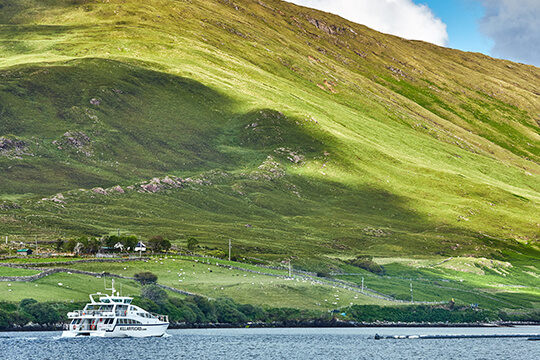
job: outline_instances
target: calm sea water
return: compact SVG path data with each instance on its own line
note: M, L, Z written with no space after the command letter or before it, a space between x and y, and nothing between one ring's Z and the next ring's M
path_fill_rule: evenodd
M540 334L540 327L517 327L515 328L348 328L342 329L320 328L276 329L168 330L169 336L160 338L136 339L132 338L102 339L94 338L64 339L60 338L61 332L8 332L0 333L0 359L13 360L22 359L26 360L101 359L259 359L436 359L450 359L454 360L483 359L489 360L502 359L540 360L540 341L529 341L525 338L451 339L426 340L428 339L373 340L374 334L384 335L481 334Z

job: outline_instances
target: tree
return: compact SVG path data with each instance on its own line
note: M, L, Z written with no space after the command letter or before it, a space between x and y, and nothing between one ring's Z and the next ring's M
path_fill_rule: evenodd
M168 298L168 296L165 290L154 284L149 284L151 285L145 285L142 289L141 296L150 300L159 305L164 304Z
M64 249L66 252L73 253L74 249L77 244L77 240L75 239L69 239L64 245Z
M143 273L138 273L134 275L134 278L138 281L143 285L154 284L157 282L157 276L154 274L150 272L141 272Z
M47 325L53 324L59 322L61 318L59 313L51 305L44 303L31 303L24 307L24 311L33 317L37 323L42 324L49 324Z
M63 240L59 238L55 243L55 247L56 251L60 251L62 250L64 246L64 242Z
M0 329L2 330L7 329L10 325L12 320L10 315L7 311L0 309Z
M37 303L38 301L32 298L23 298L20 303L20 307L23 309L29 305Z
M218 299L215 303L217 318L220 323L245 323L247 320L246 316L237 309L236 304L232 300L228 299Z
M98 252L100 248L101 244L100 243L96 238L93 238L88 241L88 244L86 248L86 252L90 254L94 254Z
M149 240L149 246L152 250L154 252L158 252L163 250L167 251L171 248L171 244L169 240L165 239L160 235L152 236Z
M111 236L107 236L103 237L102 242L104 245L105 246L109 248L113 248L115 244L119 242L119 237L115 235L109 235Z
M150 248L151 248L153 252L162 250L161 249L161 245L163 241L163 237L159 235L157 235L150 238L148 244Z
M199 243L197 239L193 237L190 237L187 241L187 246L188 250L192 251L197 247Z
M127 249L133 251L133 250L138 242L138 238L134 235L131 235L127 236L121 236L120 238L120 242L124 245L125 249Z
M164 239L162 243L162 248L166 253L170 249L172 245L170 241L166 239Z

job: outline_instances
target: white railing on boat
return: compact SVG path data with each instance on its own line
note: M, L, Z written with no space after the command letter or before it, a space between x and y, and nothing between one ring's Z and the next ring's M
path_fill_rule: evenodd
M152 315L158 319L159 320L163 322L167 322L168 324L169 320L167 315L162 315L151 313L151 315Z
M76 318L88 316L89 317L105 317L103 318L112 317L126 317L129 313L126 311L114 311L116 312L101 310L78 310L67 313L68 318ZM149 313L154 317L163 322L168 322L168 315L162 315L153 313Z

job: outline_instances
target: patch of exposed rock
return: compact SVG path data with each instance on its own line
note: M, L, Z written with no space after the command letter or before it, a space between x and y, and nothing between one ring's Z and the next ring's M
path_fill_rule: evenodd
M344 33L349 29L352 33L356 33L352 29L334 25L325 23L326 22L313 18L306 14L304 16L308 22L317 27L317 28L330 35L340 35Z
M289 161L290 161L295 164L299 164L300 165L304 163L305 158L306 157L299 152L301 151L296 151L289 148L281 147L276 149L273 151L277 154L285 155Z
M93 154L92 144L93 142L85 133L78 131L80 132L67 132L62 135L62 139L53 141L53 144L57 145L59 150L68 149L74 149L77 153L81 153L87 156L92 156Z
M28 144L21 140L11 139L3 137L0 137L0 156L6 156L10 158L16 158L20 159L24 155L32 155L28 150Z
M66 204L65 198L63 194L61 193L60 193L50 198L43 198L42 201L51 201L60 204Z
M281 163L277 161L270 155L258 168L258 170L251 172L249 176L252 179L257 180L261 179L266 180L272 180L284 177L287 174Z
M0 210L5 210L20 209L21 207L19 204L11 202L4 201L4 202L0 204Z

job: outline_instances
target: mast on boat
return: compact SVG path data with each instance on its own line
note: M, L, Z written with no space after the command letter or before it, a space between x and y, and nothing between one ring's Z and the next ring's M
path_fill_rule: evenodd
M106 285L106 281L104 278L105 284L105 290L109 290L112 291L112 296L116 296L115 295L114 278L112 278L111 281L111 288L107 288Z

